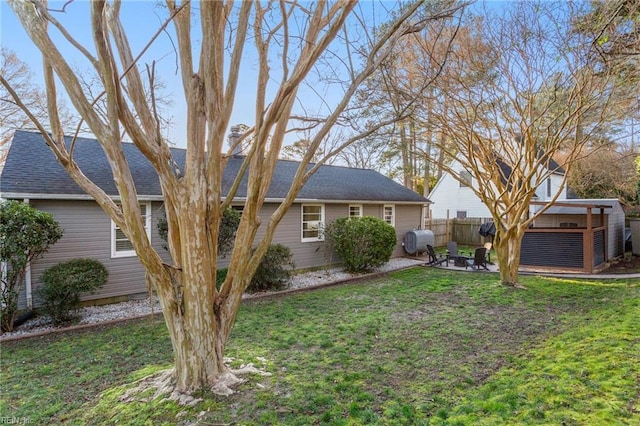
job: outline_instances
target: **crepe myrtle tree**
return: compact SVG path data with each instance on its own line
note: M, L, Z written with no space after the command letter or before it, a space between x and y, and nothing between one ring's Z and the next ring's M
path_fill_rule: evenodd
M276 228L305 183L320 166L346 146L399 119L412 107L410 98L401 112L360 128L348 117L358 105L351 100L360 85L370 76L401 38L416 32L431 22L450 18L460 11L461 5L454 1L425 2L415 1L397 8L381 31L372 32L372 7L359 7L356 1L300 3L288 1L258 2L206 1L192 7L191 1L166 0L166 20L141 52L133 52L128 35L139 31L125 28L120 18L128 4L120 1L65 4L65 8L86 6L90 11L84 24L92 26L91 40L75 39L43 1L12 1L8 2L43 58L51 133L41 132L59 161L77 184L90 194L131 241L151 286L158 294L174 352L174 368L163 376L163 389L183 395L205 388L226 394L238 379L224 362L225 349L244 292L272 240ZM177 88L186 105L186 118L181 134L186 144L186 164L178 166L161 136L152 96L147 96L145 78L154 77L139 63L144 51L168 31L173 37L180 83ZM72 148L66 145L56 111L56 92L63 90L103 148L109 162L118 192L118 204L88 177L73 159ZM147 157L159 177L168 225L167 240L172 261L164 262L147 237L132 174L120 145L125 136ZM241 170L228 191L222 192L222 173L234 147L225 151L226 132L235 109L248 107L235 101L241 72L249 67L254 70L255 80L242 85L255 84L252 108L256 122L236 140L236 144L250 141ZM302 129L315 130L286 195L268 217L259 216L287 133ZM215 284L219 254L218 235L223 213L233 200L244 174L248 177L242 215L229 260L227 277L218 291ZM61 48L61 43L69 43L96 71L102 84L106 115L97 114ZM343 142L314 164L310 164L319 146L337 125L353 130ZM390 4L385 3L380 10L389 10ZM331 99L321 96L331 92ZM80 25L76 20L69 27Z
M592 43L582 34L567 30L580 11L565 2L531 2L511 3L499 12L487 10L476 28L485 48L481 51L469 52L463 57L453 53L448 65L464 72L455 72L452 78L447 78L447 90L441 92L441 108L436 114L442 136L439 148L457 161L444 166L448 172L462 183L472 183L469 187L487 207L496 225L495 248L500 268L500 276L502 284L522 287L518 282L521 246L526 229L561 196L572 168L608 123L615 119L613 104L618 87L611 75L590 62ZM547 203L534 211L530 207L537 191L546 190L548 181L553 174L564 176L561 184L551 189Z

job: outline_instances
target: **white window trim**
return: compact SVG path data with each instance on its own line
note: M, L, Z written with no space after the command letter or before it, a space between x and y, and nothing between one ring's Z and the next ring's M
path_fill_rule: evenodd
M118 228L115 222L111 219L111 258L116 258L133 257L137 256L135 250L119 251L116 250L116 231ZM145 230L150 241L151 239L151 218L152 214L151 207L151 202L141 202L140 205L146 205L145 226Z
M348 213L349 217L362 217L363 215L363 205L361 204L350 204L348 207ZM351 209L354 208L358 208L359 212L358 211L359 214L355 216L352 216L351 213Z
M324 235L322 231L325 221L325 204L318 204L306 203L301 205L301 238L301 242L311 242L324 241ZM321 218L318 224L318 237L304 237L304 207L320 207L320 214Z
M395 216L396 218L395 209L395 205L389 204L385 204L387 205L383 205L382 219L386 222L390 224L391 226L395 227ZM388 222L386 216L386 212L387 208L391 208L391 222Z

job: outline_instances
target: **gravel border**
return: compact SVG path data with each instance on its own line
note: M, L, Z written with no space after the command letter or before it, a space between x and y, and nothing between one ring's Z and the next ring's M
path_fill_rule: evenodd
M52 333L84 328L147 316L153 313L161 313L161 307L156 299L152 305L149 298L139 300L132 300L124 302L106 305L85 307L80 310L80 319L77 324L69 327L55 327L51 322L50 318L45 316L30 319L21 325L13 332L5 333L0 336L0 342L28 337L40 336ZM367 274L350 274L340 268L324 269L298 274L292 277L290 286L285 291L253 294L245 294L243 299L249 299L301 291L307 289L316 288L358 279L388 272L425 264L424 260L405 258L396 258Z

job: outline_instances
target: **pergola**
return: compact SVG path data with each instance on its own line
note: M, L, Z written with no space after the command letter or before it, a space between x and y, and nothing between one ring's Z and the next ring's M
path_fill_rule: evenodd
M608 229L604 211L612 206L606 205L583 203L571 203L555 202L552 206L584 209L586 213L586 226L546 227L531 227L525 233L521 249L521 267L538 270L545 269L559 271L571 271L589 273L598 272L606 267L607 251L607 239ZM546 205L546 202L531 202L532 205ZM596 213L599 220L594 221L594 209Z

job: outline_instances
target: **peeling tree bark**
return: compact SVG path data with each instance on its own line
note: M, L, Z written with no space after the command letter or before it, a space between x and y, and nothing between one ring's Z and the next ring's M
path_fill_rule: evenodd
M159 132L158 117L148 103L142 78L119 17L121 2L95 1L91 2L92 48L86 48L63 29L46 8L46 3L11 0L10 5L42 55L48 71L47 92L50 99L55 99L57 88L62 87L101 145L108 159L120 197L119 205L85 176L75 162L60 130L47 135L41 123L37 123L45 138L62 165L80 186L93 197L129 238L147 274L147 279L159 297L175 356L173 379L176 391L185 393L204 388L224 388L231 374L224 362L224 354L231 329L235 323L242 296L270 243L278 224L309 177L327 158L308 168L315 152L348 107L357 89L379 66L402 37L420 30L430 19L445 19L457 10L457 5L443 3L441 9L427 17L415 18L423 2L410 3L371 43L360 72L350 74L351 80L344 82L342 99L319 125L288 193L270 218L259 217L286 133L289 128L298 89L338 37L356 6L354 1L330 3L323 1L304 7L288 1L264 3L244 1L234 7L233 2L202 1L193 10L188 1L167 0L169 15L166 21L175 24L182 90L187 106L187 122L183 133L187 145L186 164L179 170ZM251 40L259 54L259 72L255 103L256 123L246 134L252 141L244 166L249 176L246 200L226 278L218 292L216 285L218 252L217 235L223 211L235 194L236 183L229 194L222 194L222 176L227 157L224 148L238 84L238 76L247 40ZM173 263L165 265L147 237L132 176L122 149L122 130L151 163L159 176L168 224L168 243ZM69 65L50 36L50 23L87 58L104 86L105 118L97 114ZM274 80L269 65L270 49L280 45L284 51L280 85L269 99L268 82ZM198 69L193 65L192 15L199 12L202 43L197 57ZM346 146L375 131L375 126L360 135L355 135L330 154L335 156ZM55 114L50 114L52 129L61 129ZM295 45L298 49L291 64L286 61ZM295 25L297 35L293 29L293 19L305 19L304 25ZM256 238L259 226L263 229L261 239ZM375 125L383 127L396 119ZM269 25L263 25L262 18L269 19Z

